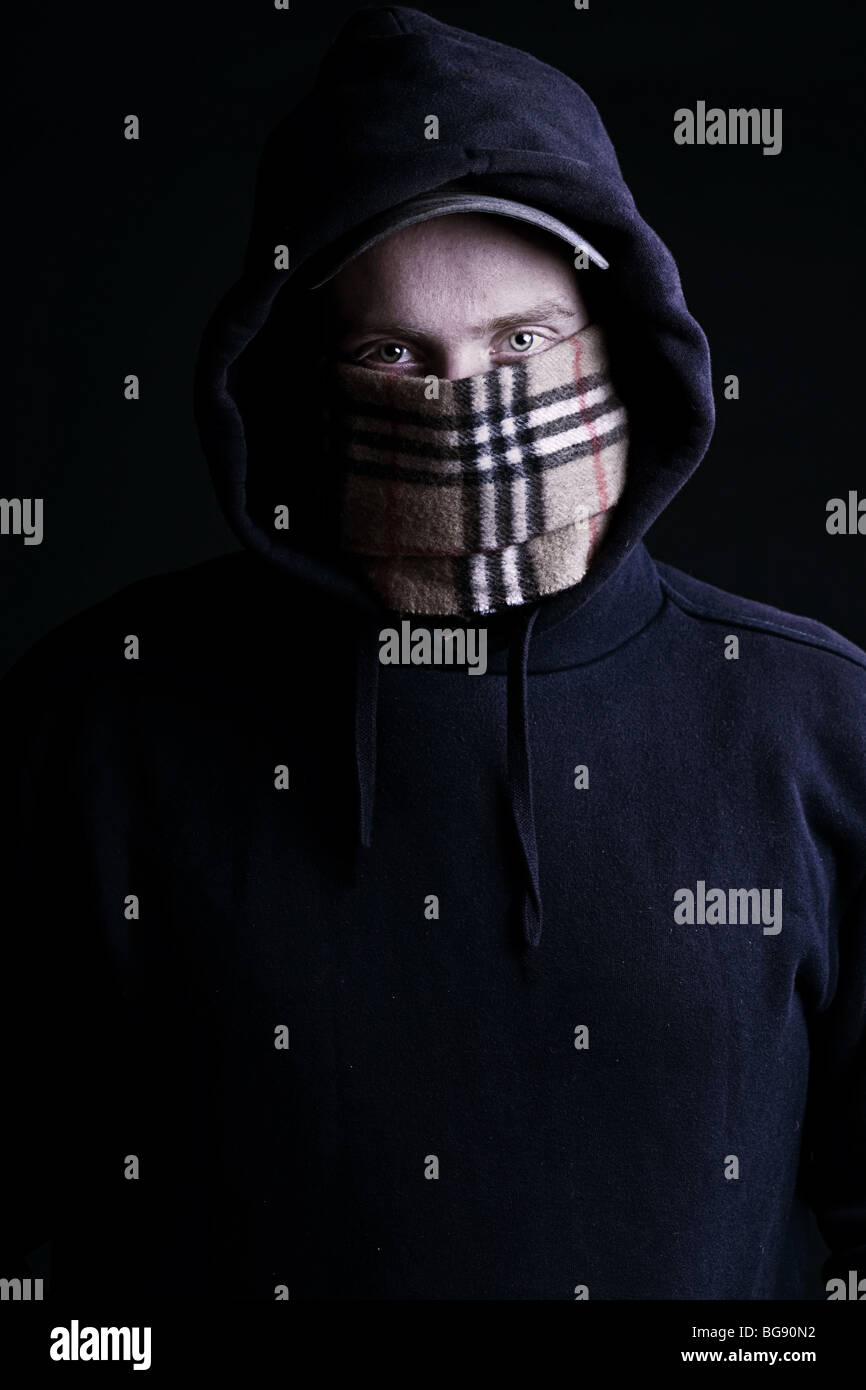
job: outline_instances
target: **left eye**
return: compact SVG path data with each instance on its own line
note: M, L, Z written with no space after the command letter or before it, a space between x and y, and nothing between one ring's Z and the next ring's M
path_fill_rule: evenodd
M394 342L391 342L380 345L376 350L378 356L378 360L392 365L397 363L401 360L400 355L406 352L406 348L401 344Z
M509 347L516 352L524 352L533 346L536 335L528 330L519 330L512 334L508 340Z

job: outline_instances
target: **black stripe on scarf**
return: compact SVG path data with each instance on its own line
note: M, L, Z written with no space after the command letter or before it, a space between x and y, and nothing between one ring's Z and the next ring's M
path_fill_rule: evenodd
M472 486L480 482L500 481L500 475L514 472L515 466L503 460L498 461L494 468L484 473L467 466L471 461L468 456L469 444L458 444L447 456L466 466L464 470L449 473L412 467L400 469L399 481L435 486ZM624 420L603 434L579 444L570 444L552 453L535 456L531 461L531 472L536 475L571 461L586 457L625 437L628 423ZM394 481L394 467L377 461L349 457L345 461L345 470L358 476L381 477ZM619 407L619 402L611 402L606 409L610 412ZM422 446L418 452L429 457L432 451Z
M472 429L476 422L471 400L471 392L462 389L468 378L451 382L459 410L433 417L428 413L408 409L382 401L356 400L349 391L339 393L340 406L337 415L347 414L360 420L383 420L389 423L397 417L400 424L459 432ZM580 393L573 379L559 386L540 391L531 397L531 409L538 409L587 393L601 386L611 388L611 380L607 369L581 378ZM516 363L515 367L526 367L526 363Z

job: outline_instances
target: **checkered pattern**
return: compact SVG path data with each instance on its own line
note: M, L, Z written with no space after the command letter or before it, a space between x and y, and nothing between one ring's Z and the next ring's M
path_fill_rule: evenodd
M490 613L571 587L582 579L624 486L628 437L626 410L613 391L601 328L591 325L552 348L477 376L451 381L381 372L353 365L338 366L332 420L334 444L343 474L342 545L359 557L374 588L391 609L404 613L459 614Z

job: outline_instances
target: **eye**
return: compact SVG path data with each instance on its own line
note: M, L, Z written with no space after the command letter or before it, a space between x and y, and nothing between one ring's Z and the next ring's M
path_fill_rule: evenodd
M537 335L528 330L519 330L510 335L508 342L509 347L514 351L519 352L527 352L533 345Z
M401 354L405 353L407 350L404 346L398 343L384 343L375 349L374 355L379 360L390 365L394 365L402 360Z

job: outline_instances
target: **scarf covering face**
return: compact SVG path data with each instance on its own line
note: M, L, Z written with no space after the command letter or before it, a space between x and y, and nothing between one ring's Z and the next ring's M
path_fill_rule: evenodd
M352 365L336 366L330 419L331 439L342 474L342 548L357 555L372 586L390 610L406 613L467 616L495 612L570 588L582 580L625 484L628 426L626 410L613 392L602 330L592 324L556 346L476 376L455 380L403 375Z

